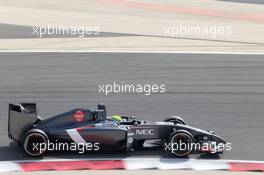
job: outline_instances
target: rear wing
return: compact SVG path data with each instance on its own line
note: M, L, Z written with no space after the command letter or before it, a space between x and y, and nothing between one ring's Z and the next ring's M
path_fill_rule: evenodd
M16 141L21 141L23 136L33 125L37 120L37 116L36 105L35 103L22 103L20 104L9 104L8 121L8 130L9 138Z

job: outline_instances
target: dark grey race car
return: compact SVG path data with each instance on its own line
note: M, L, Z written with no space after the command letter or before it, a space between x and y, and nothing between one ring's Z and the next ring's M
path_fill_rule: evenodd
M151 146L162 149L167 152L179 157L185 157L193 153L203 153L214 154L223 153L223 149L226 143L222 138L218 136L212 131L207 131L186 125L182 118L178 117L171 117L159 122L153 122L138 120L134 117L130 116L118 116L121 120L116 121L117 116L111 117L107 117L105 105L99 104L97 109L93 109L79 108L68 111L46 119L42 119L38 116L35 103L22 103L20 104L9 104L9 117L8 132L11 139L18 142L26 153L31 156L42 156L45 152L60 149L78 149L80 144L84 145L87 150L92 151L110 150L111 151L134 151L146 147Z

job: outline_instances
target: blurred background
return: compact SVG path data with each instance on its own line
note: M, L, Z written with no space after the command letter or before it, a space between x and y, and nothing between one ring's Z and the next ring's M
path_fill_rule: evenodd
M264 2L260 0L151 0L53 0L40 0L36 1L32 0L0 0L0 50L25 50L72 51L122 50L163 51L212 52L263 52L264 44L264 36L263 32L264 26ZM98 35L88 35L84 37L54 34L42 37L33 34L33 27L38 27L40 26L73 27L77 28L81 26L88 27L99 30ZM216 28L219 32L213 36L209 32ZM193 31L192 29L200 31Z

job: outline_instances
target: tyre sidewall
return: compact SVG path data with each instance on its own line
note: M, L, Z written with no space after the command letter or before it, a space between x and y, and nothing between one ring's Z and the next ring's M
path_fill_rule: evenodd
M192 148L185 153L183 154L181 154L178 152L177 151L175 152L172 151L172 143L176 142L175 141L174 139L177 139L174 137L181 136L179 135L183 136L189 140L190 142L187 143L190 144L194 143L194 139L192 134L189 132L185 130L177 130L179 131L174 131L174 132L170 134L170 136L168 140L169 145L170 143L170 149L171 147L170 153L176 156L181 157L187 157L190 153L191 155L192 149Z
M40 152L37 154L30 153L30 150L27 149L28 144L30 137L35 136L41 137L46 145L48 142L48 138L47 134L43 131L39 129L33 129L31 130L30 130L24 135L22 144L21 145L23 149L26 154L32 157L39 157L43 156L46 152L47 150L47 146L46 149L41 152Z

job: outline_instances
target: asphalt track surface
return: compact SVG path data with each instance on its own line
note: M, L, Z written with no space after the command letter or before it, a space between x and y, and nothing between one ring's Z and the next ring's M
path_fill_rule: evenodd
M188 124L205 129L211 129L232 143L232 149L220 157L226 159L240 159L263 160L264 154L263 149L264 141L263 137L264 129L264 62L263 55L212 54L138 53L0 53L0 160L6 160L29 159L7 138L7 111L9 102L37 102L39 115L45 118L75 107L91 107L100 102L106 103L109 115L115 114L134 115L141 119L156 121L174 115L182 116ZM122 81L131 84L141 83L150 84L167 84L167 93L147 95L141 94L113 94L108 96L98 92L98 85L114 82ZM125 153L108 153L77 155L73 153L49 153L46 158L89 158L104 157L108 158L117 157L167 157L161 152L148 150L139 152ZM195 158L204 158L195 156Z

